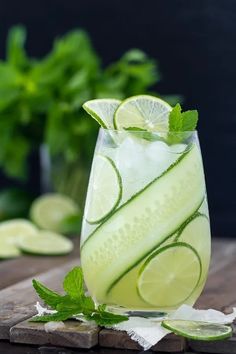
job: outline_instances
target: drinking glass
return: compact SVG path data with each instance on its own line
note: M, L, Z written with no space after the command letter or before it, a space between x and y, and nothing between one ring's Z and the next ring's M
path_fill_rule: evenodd
M104 303L114 308L121 308L132 311L168 312L177 308L183 303L193 305L203 289L207 276L210 258L210 227L203 167L197 132L169 132L117 131L100 128L90 176L82 229L81 244L81 262L87 288L97 304Z

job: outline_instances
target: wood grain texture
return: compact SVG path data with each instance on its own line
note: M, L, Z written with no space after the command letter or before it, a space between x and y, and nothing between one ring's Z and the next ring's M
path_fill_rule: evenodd
M0 339L9 339L9 332L11 327L20 322L28 318L33 316L36 312L35 311L34 305L38 299L38 298L32 286L32 278L28 278L28 279L6 288L0 292ZM68 271L74 266L78 264L78 260L73 260L60 267L51 270L47 272L41 274L37 276L37 279L45 284L58 291L62 290L61 286L63 278Z
M14 343L31 344L38 345L38 353L46 354L53 353L63 353L70 354L78 352L87 354L86 349L79 349L80 347L89 348L99 342L99 347L95 346L91 353L124 353L128 348L130 353L134 353L143 349L136 342L132 341L125 332L121 332L103 329L98 333L98 329L96 328L86 330L81 323L73 321L66 321L66 328L56 331L50 333L46 333L42 324L38 323L29 323L26 319L32 316L35 312L33 305L36 303L37 297L31 285L32 275L35 271L40 274L35 277L57 291L61 290L62 279L67 271L79 263L78 258L69 262L60 264L59 258L54 265L55 268L41 274L40 269L44 271L46 268L47 260L40 268L40 260L37 260L37 265L34 270L22 270L21 267L30 265L24 256L21 260L9 261L14 264L15 276L12 268L7 274L11 274L11 281L14 283L19 273L20 281L26 274L31 275L28 278L0 291L0 338L9 339L13 342L8 345L14 349L7 351L6 342L4 347L0 342L0 354L17 353L31 353L31 346L27 347L29 351L20 351L21 345L18 346ZM232 311L232 307L236 305L236 286L234 281L236 269L236 242L231 240L214 240L213 245L212 259L208 279L204 290L195 307L198 308L215 308L228 313ZM235 334L230 340L213 342L193 341L186 341L182 338L173 335L169 335L152 348L152 351L159 352L184 352L186 343L188 346L188 353L195 353L236 354L236 338ZM4 273L0 263L0 273L3 277ZM7 271L5 267L6 261L3 268ZM73 350L72 347L77 348Z
M10 331L10 341L18 343L40 345L46 345L50 344L52 345L69 347L80 348L90 348L98 344L98 327L95 325L80 322L76 321L65 321L65 327L51 332L46 332L45 328L43 323L39 323L29 322L29 320L26 320L12 327Z
M136 342L131 339L126 332L120 331L115 331L107 329L102 329L99 334L99 343L100 347L116 348L121 349L125 349L142 350L142 347ZM159 342L159 343L152 347L152 351L157 352L182 352L185 348L185 340L181 337L171 334L169 334Z
M3 261L0 262L0 290L5 288L15 283L33 276L39 273L46 271L64 264L70 261L71 259L79 257L79 237L75 237L73 241L75 247L72 253L68 255L64 256L49 257L45 256L23 256L15 259Z

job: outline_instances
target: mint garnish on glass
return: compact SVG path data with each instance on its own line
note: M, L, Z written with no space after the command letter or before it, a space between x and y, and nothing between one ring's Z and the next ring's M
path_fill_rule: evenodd
M74 267L65 277L63 283L63 287L66 294L65 295L61 295L51 290L35 279L33 281L33 286L39 296L51 309L56 310L55 313L40 316L36 316L31 319L31 321L36 322L63 321L71 318L74 316L82 317L86 320L90 320L94 321L101 326L110 326L128 320L127 316L116 314L106 311L106 305L104 304L96 306L96 305L91 297L86 295L84 287L84 282L82 270L80 267Z

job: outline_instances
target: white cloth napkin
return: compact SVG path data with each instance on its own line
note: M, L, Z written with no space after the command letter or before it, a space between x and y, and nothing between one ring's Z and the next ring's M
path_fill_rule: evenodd
M152 318L130 317L129 320L113 326L112 328L116 330L122 330L126 331L131 338L136 341L142 346L144 350L147 350L157 343L170 332L161 326L161 321L164 319L187 320L196 321L202 321L211 323L224 324L229 324L233 322L236 317L236 308L233 308L233 312L231 314L227 315L219 311L213 309L203 310L199 310L195 309L188 305L182 305L175 311L168 316L161 318Z
M126 331L131 338L133 340L137 342L142 346L144 350L148 350L154 345L158 343L161 339L171 332L161 326L161 321L165 319L185 320L198 321L221 324L229 324L233 322L236 318L236 308L233 308L233 312L227 315L219 311L213 309L203 310L199 310L195 309L188 305L181 305L178 309L167 316L163 317L154 318L152 317L148 318L138 317L130 317L128 321L125 321L108 328L121 331ZM39 315L54 313L57 311L47 309L43 307L38 302L35 306ZM47 324L45 328L46 331L52 331L59 328L56 324L50 323L50 325ZM64 327L63 326L62 322L60 322L60 328ZM82 318L78 317L77 319L81 321Z

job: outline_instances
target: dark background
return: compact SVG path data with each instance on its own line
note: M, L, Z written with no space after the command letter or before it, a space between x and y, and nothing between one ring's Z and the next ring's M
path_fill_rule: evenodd
M213 234L220 237L236 236L236 191L235 187L236 177L236 116L235 112L236 86L236 2L232 0L148 0L144 1L118 0L13 0L1 1L0 12L0 56L4 57L6 35L10 26L20 23L26 25L28 32L27 50L33 56L43 56L50 48L54 37L62 34L75 27L82 27L90 33L95 47L105 64L117 59L124 51L133 47L141 48L154 58L158 59L164 80L159 84L158 88L161 93L179 93L185 96L185 108L198 108L200 115L199 129L206 174Z

